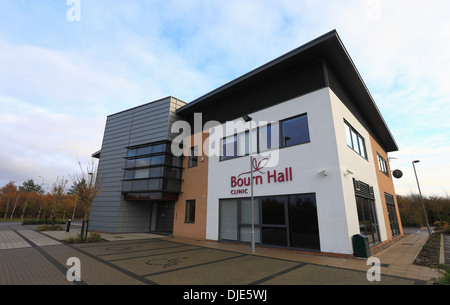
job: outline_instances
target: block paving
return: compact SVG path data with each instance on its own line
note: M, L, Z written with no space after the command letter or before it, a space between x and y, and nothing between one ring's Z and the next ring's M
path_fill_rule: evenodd
M72 245L36 231L31 228L13 225L0 227L0 285L184 285L265 285L332 284L404 285L427 284L432 277L438 277L437 272L428 268L412 265L412 261L427 238L425 234L408 235L395 245L377 254L382 263L381 272L381 282L369 282L366 277L369 267L364 259L328 257L262 248L257 247L256 253L252 254L248 246L171 237L125 240L116 237L115 241L109 241L98 243ZM78 257L81 263L81 282L71 282L66 279L66 272L71 266L66 264L69 257Z

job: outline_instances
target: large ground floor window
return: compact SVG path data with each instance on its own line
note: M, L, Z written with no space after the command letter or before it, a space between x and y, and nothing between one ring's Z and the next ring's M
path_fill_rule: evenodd
M378 221L376 216L375 201L371 199L358 196L356 196L357 209L360 229L360 233L367 235L369 240L369 244L374 244L380 241L380 237L379 230Z
M318 226L317 207L315 194L304 194L258 197L254 198L255 206L255 242L264 245L270 245L291 248L299 248L320 250L319 231ZM221 199L219 202L219 239L243 242L251 242L251 198L240 198L238 199Z
M400 233L398 219L396 211L394 198L391 194L385 193L385 197L386 205L388 213L392 236L393 237L400 235Z

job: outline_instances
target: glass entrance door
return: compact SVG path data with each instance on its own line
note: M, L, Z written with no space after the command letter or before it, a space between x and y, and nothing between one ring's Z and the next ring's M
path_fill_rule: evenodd
M369 239L370 244L378 243L380 240L378 225L378 221L376 215L375 204L374 200L358 196L356 196L357 209L358 213L359 223L360 229L360 233L367 235Z
M255 242L259 244L292 248L296 248L316 250L320 250L319 229L318 222L316 198L314 193L306 194L287 195L260 197L254 198L255 204ZM235 199L221 199L219 205L219 240L232 240L242 242L251 242L251 200L248 198L237 198Z

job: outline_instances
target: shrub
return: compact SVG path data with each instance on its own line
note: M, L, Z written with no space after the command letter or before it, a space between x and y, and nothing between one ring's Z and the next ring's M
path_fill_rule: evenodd
M42 225L37 228L38 231L61 231L64 229L60 226L62 225L57 224L53 225L49 224L44 224L46 225Z
M65 240L66 242L75 244L76 243L82 243L101 242L104 240L101 238L101 234L100 234L96 232L91 232L93 233L89 233L88 236L84 242L82 239L81 233L74 237L71 237Z
M91 232L93 233L90 233L87 239L87 242L101 242L104 240L101 238L101 234L96 232Z
M432 224L439 230L443 231L445 233L449 233L450 231L450 224L446 221L436 221Z
M64 220L60 220L56 219L53 221L52 219L25 219L24 221L23 219L22 225L40 225L51 224L54 222L54 224L64 224L67 222Z

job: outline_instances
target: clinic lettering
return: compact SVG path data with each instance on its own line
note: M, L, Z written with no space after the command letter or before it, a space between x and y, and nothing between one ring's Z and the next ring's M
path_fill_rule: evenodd
M253 175L253 181L254 185L261 185L265 183L271 184L272 183L281 183L291 181L293 180L292 167L287 167L282 170L272 170L262 171L269 161L266 157L258 162L256 159L253 159L252 165ZM231 195L244 194L249 194L250 192L249 188L251 184L251 171L241 173L237 176L231 176Z

